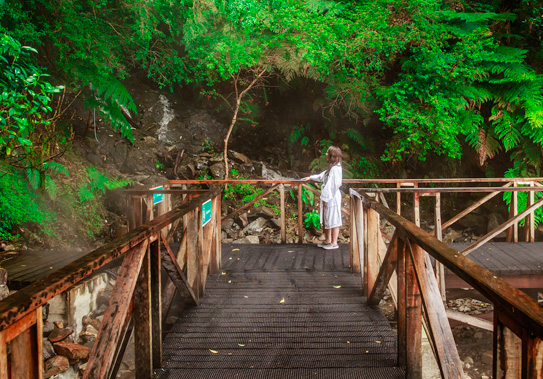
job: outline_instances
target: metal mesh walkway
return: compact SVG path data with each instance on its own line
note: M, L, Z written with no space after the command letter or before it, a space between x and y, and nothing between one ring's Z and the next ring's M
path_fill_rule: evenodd
M348 249L328 251L306 246L223 245L223 272L219 276L209 279L205 296L200 306L187 309L164 339L164 368L156 372L156 378L377 378L405 378L404 371L396 367L396 338L387 321L379 309L368 307L361 295L360 277L348 272ZM254 271L247 263L253 262ZM266 265L269 260L276 263Z

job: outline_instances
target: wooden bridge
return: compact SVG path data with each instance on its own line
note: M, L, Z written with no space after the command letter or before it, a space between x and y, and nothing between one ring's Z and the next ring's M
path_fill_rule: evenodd
M447 188L406 188L397 180L395 188L350 190L349 214L351 241L349 250L323 252L307 245L293 245L229 247L221 253L220 233L222 220L233 216L235 211L221 219L221 190L191 190L174 188L186 184L172 181L161 191L131 191L130 232L22 289L0 303L0 378L43 378L42 341L42 306L53 297L116 260L120 260L117 282L86 367L84 378L114 378L131 335L136 346L136 378L263 377L316 377L421 378L421 336L424 323L443 378L460 378L464 376L442 299L444 272L432 264L430 256L494 303L494 378L543 378L543 312L535 301L496 275L465 256L501 231L510 230L511 241L518 239L517 222L524 217L528 221L525 236L529 241L533 235L533 211L542 204L529 197L527 210L518 213L515 206L510 219L480 240L459 252L438 240L444 225L450 225L454 220L441 224L437 195L434 236L418 228L418 198L422 194L447 193ZM413 223L375 200L386 200L379 193L395 190L398 194L408 189L413 190ZM281 193L282 232L284 236L284 185L298 187L299 234L303 236L301 223L303 182L253 181L262 185L271 185L267 193L277 189ZM377 307L387 285L396 304L398 326L395 334ZM485 199L503 191L535 193L536 186L517 187L528 179L507 179L512 182L502 187L471 187L471 192L490 192ZM188 306L166 335L162 329L163 320L177 292ZM392 236L383 235L380 227L381 219L395 228ZM166 200L157 208L153 203L153 193L165 194ZM173 206L168 197L184 196L183 202ZM362 180L351 183L359 186L374 183Z

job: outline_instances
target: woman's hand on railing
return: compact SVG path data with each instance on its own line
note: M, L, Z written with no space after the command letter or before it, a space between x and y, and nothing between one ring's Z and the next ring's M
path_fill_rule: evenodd
M310 177L305 177L303 178L299 179L302 181L310 181Z

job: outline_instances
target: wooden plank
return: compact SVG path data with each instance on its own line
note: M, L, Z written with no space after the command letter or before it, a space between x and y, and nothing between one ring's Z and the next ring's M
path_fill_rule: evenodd
M360 273L360 258L358 246L358 235L356 225L356 214L361 211L357 207L356 202L360 203L360 200L356 198L350 198L350 208L351 210L349 228L350 226L350 266L353 273Z
M117 347L113 361L112 367L107 378L110 379L117 379L117 374L119 370L122 363L125 352L132 335L133 329L133 321L131 316L133 305L133 301L132 301L127 315L127 319L124 324L121 330L120 336L120 342Z
M398 333L398 366L406 368L407 366L407 345L408 343L406 318L407 316L407 305L406 300L407 296L406 271L406 253L405 242L404 244L404 248L397 251L398 258L397 263L397 311Z
M494 378L513 379L521 378L522 368L522 344L521 339L514 334L510 329L504 326L500 321L496 321L499 317L499 311L495 309L495 323L494 327L495 331L494 336L495 340L494 363Z
M187 222L187 262L186 266L187 270L187 282L192 290L193 297L197 303L199 300L199 278L198 255L198 221L199 219L197 210L193 210L190 215Z
M378 305L382 298L389 283L391 277L397 266L398 258L398 250L403 248L403 241L399 238L396 231L388 248L385 256L380 266L380 269L374 286L368 300L368 304L373 305Z
M397 191L399 192L396 192L396 213L399 215L401 215L401 192ZM401 187L400 183L396 183L396 187L399 188Z
M415 264L409 255L408 249L406 249L405 258L406 292L406 328L407 332L406 359L406 370L408 379L422 379L422 303L421 295L415 272L414 265ZM408 247L411 245L408 239L404 244ZM421 259L420 255L414 257L417 259ZM416 264L420 264L418 261Z
M397 274L395 270L391 276L389 281L388 288L395 307L397 308L397 298L398 300L397 291ZM388 249L382 237L379 240L379 260L381 266L384 261Z
M378 239L379 237L379 217L378 213L371 209L369 209L367 217L368 221L367 226L367 245L365 250L366 252L366 263L368 268L367 273L368 278L365 296L369 296L372 291L378 275L379 271L378 251L379 247Z
M473 326L484 330L493 331L493 323L489 321L467 314L449 309L446 309L446 312L448 319L458 321L467 325Z
M197 245L198 248L197 261L198 278L197 282L199 298L203 297L205 292L204 288L204 284L206 279L207 272L204 272L204 254L205 256L204 236L202 222L203 213L200 209L198 212L198 222Z
M531 334L525 329L522 341L522 378L543 378L543 340L539 338L531 336Z
M242 207L238 208L223 218L222 219L221 221L224 222L229 219L240 213L242 211L253 205L255 203L260 200L279 187L279 185L276 185L268 189L254 198L249 202L244 204Z
M302 189L302 185L298 185L298 238L298 242L299 244L303 244L304 239L303 218L303 204L302 197L303 193Z
M408 244L408 250L409 250L423 305L427 319L428 330L441 373L443 378L463 378L464 374L462 368L462 363L459 356L442 299L429 256L419 247L415 245Z
M462 251L462 255L467 255L491 239L495 236L503 231L512 225L514 225L519 221L517 220L524 218L528 214L537 208L543 205L543 197L531 206L526 208L525 210L511 218L505 222L470 245ZM518 227L517 230L517 240L514 242L518 242ZM515 234L513 234L513 239L515 238Z
M185 276L182 270L174 256L168 244L164 243L165 249L160 251L161 257L161 261L162 265L169 276L172 282L181 295L184 300L191 304L199 305L199 301L194 292L191 284Z
M40 366L39 361L42 361L42 357L38 356L37 335L35 326L28 328L12 339L11 344L10 372L11 378L16 378L37 379L43 377L43 363L41 363L41 371L38 370Z
M132 298L141 267L148 247L148 242L144 241L142 244L134 248L127 253L119 270L115 286L101 324L99 332L88 361L86 370L83 375L83 379L101 378L106 376L111 368L116 348L121 338L121 334L128 312L130 305L128 299Z
M0 379L9 379L8 364L8 359L7 361L8 355L7 342L5 336L5 332L0 332Z
M529 217L526 221L529 223L529 234L527 240L529 242L534 243L535 241L535 211L531 211ZM528 197L528 206L531 206L535 201L535 193L533 192L529 192ZM530 186L534 187L534 182L531 182Z
M414 193L413 196L413 217L414 223L415 225L420 227L420 194L418 193Z
M160 240L156 242L152 243L150 249L150 262L151 266L150 270L151 302L152 340L152 350L153 370L162 367L162 297L161 258ZM166 243L165 238L163 243Z
M211 255L209 270L209 274L217 274L220 272L221 264L221 216L221 200L220 196L215 196L212 201L213 201L212 205L214 212L212 219L214 232L212 236L213 244Z
M365 260L364 256L365 252L364 248L365 240L364 215L363 204L358 198L354 202L356 209L356 216L355 214L356 221L355 223L356 227L355 234L356 232L356 237L358 257L356 258L360 266L359 271L361 274L365 272Z
M37 323L37 315L35 311L28 314L21 319L4 330L4 338L7 344L8 343L15 338L24 331L30 328Z
M281 243L286 243L286 225L285 204L285 191L284 186L282 183L279 188L280 196L280 217L281 223L280 221L281 237Z
M148 379L153 377L153 361L152 350L153 352L152 327L153 321L151 317L152 308L151 305L151 276L150 249L147 249L142 262L133 295L133 310L132 317L134 321L134 338L135 360L135 375L136 379Z

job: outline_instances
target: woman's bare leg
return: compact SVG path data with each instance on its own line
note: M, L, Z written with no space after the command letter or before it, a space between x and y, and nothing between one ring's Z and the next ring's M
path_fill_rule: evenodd
M331 229L324 229L325 239L324 243L328 243L327 244L331 243Z
M331 234L331 238L330 243L333 245L337 245L337 242L339 234L339 227L335 227L331 229L330 228Z

